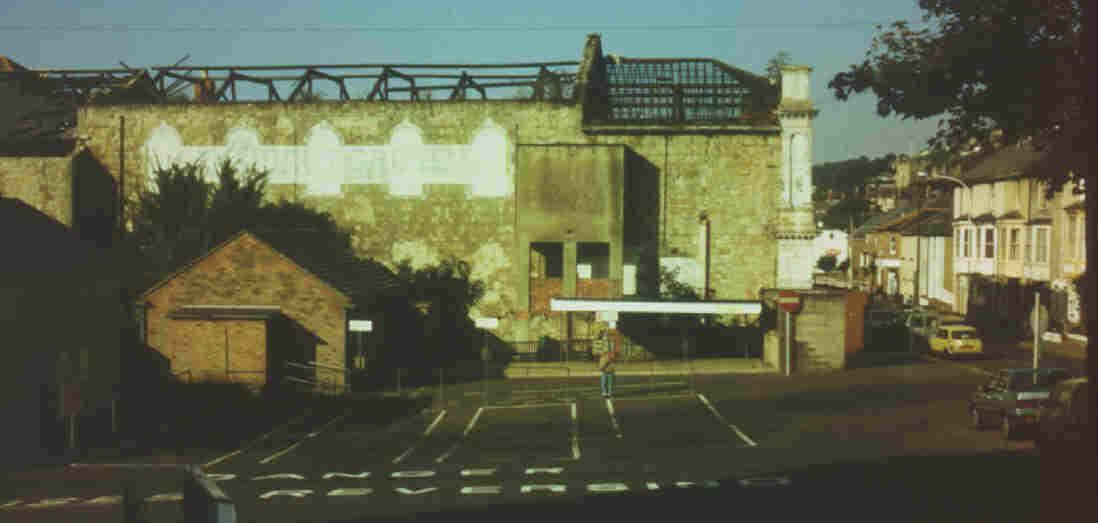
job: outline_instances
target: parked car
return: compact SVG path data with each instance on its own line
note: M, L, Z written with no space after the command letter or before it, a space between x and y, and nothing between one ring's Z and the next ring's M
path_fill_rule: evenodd
M1070 378L1069 372L1062 368L1016 368L1000 370L971 396L969 404L969 411L972 428L979 429L995 424L999 426L1004 439L1013 439L1026 430L1032 430L1036 423L1038 412L1042 402L1049 398L1051 389L1059 383Z
M930 351L935 354L940 354L947 358L981 355L983 351L983 344L975 327L959 323L949 323L938 326L934 336L929 339Z
M897 324L899 320L899 317L896 312L885 309L874 309L866 311L866 326L870 328L880 328L889 327Z
M1048 399L1043 402L1038 413L1037 429L1034 436L1035 443L1042 454L1059 454L1063 456L1084 456L1078 451L1087 450L1093 451L1095 439L1095 413L1087 377L1060 381L1050 392ZM1084 449L1081 445L1089 445L1090 449Z

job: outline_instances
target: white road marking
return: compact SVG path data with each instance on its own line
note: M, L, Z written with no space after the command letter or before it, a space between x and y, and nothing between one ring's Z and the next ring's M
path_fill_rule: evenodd
M330 472L323 475L323 479L345 478L352 479L365 479L370 477L370 472L363 472L356 474L350 473L334 472Z
M575 403L571 403L572 430L572 441L573 459L577 461L580 459L580 453L578 437L578 427L577 408Z
M213 481L224 481L231 480L236 478L236 474L205 474L209 479Z
M292 425L305 418L309 414L306 413L281 426L277 427L264 435L236 450L202 464L202 467L209 467L221 462L238 454L260 442L267 439L276 432Z
M269 491L258 496L261 499L269 499L275 496L291 496L297 498L302 498L313 493L313 490L309 489L300 489L296 490L277 490Z
M464 495L473 494L500 494L502 487L500 486L466 486L461 489L460 493Z
M706 397L702 394L698 392L697 396L714 415L720 422L726 425L750 446L754 447L758 445L752 440L737 427L727 422L723 416L714 408Z
M549 468L528 468L524 471L526 475L541 474L551 474L558 475L564 470L563 467L551 467Z
M510 409L533 408L560 406L567 406L571 403L542 403L540 404L505 405L482 406L481 409Z
M0 504L0 508L8 508L17 505L23 501L20 499L15 499L15 500L7 502L3 504Z
M495 474L496 468L489 468L487 469L463 469L461 472L461 476L465 477L468 476L490 476Z
M84 502L86 504L93 504L97 505L110 504L116 504L122 502L122 496L118 495L110 495L106 496L102 496L90 499Z
M278 474L273 474L253 477L252 480L261 480L284 479L291 479L302 480L307 479L303 476L298 474L292 473L276 473Z
M331 490L326 496L360 496L372 494L374 490L371 488L342 488Z
M183 494L178 492L172 493L165 493L153 495L146 498L146 501L151 502L181 501L183 500Z
M396 471L391 473L391 477L396 478L417 478L432 477L435 475L435 471L431 470L422 470L418 471Z
M398 487L393 490L399 493L406 495L418 495L430 492L437 491L439 487L428 487L420 489L413 490L405 487Z
M33 508L39 508L69 504L77 501L81 498L75 497L65 497L61 498L50 498L41 500L35 503L25 505L26 507Z
M460 439L456 442L453 445L447 452L435 459L435 463L441 463L453 453L467 437L474 427L476 422L484 410L483 406L482 408L479 408L467 426Z
M605 402L618 438L624 438L620 428L619 424L617 420L612 401L610 398L606 398Z
M284 449L259 461L260 464L267 464L297 448L307 440L316 436L322 432L328 427L337 422L349 416L349 412L333 419L315 431L308 434L305 437Z
M403 453L395 458L392 462L394 464L399 464L406 457L422 444L424 440L434 429L443 418L447 412L444 408L429 426L422 435L421 439Z

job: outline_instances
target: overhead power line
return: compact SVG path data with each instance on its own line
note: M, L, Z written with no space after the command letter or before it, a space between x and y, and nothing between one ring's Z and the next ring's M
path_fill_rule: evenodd
M0 25L0 31L44 32L49 31L76 32L243 32L266 33L303 32L448 32L567 31L719 31L747 29L837 29L891 25L894 21L855 20L842 22L793 24L789 23L745 23L723 24L595 25L467 25L463 26L447 25L292 25L285 26L177 25L117 24L51 25ZM909 25L920 25L926 22L911 21Z

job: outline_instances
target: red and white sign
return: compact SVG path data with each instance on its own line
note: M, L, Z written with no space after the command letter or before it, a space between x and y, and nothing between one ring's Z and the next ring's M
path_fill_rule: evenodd
M792 313L800 310L801 302L800 296L794 291L781 291L777 299L778 306L784 311Z

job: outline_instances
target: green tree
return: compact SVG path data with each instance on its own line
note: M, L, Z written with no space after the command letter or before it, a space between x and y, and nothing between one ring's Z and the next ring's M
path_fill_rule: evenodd
M408 259L399 261L395 270L397 277L407 283L411 291L412 302L430 303L430 310L425 318L427 331L422 348L431 366L445 366L456 361L479 357L480 341L478 331L469 316L470 310L483 298L486 289L483 280L474 280L471 275L471 267L467 262L451 257L436 265L414 269Z
M817 268L825 272L831 272L836 266L837 259L835 255L823 255L818 259L817 264Z
M141 271L142 281L135 285L142 288L229 238L244 228L279 231L308 229L314 233L306 236L317 248L302 250L310 256L341 257L351 251L350 234L341 228L328 213L316 211L298 202L263 203L269 173L254 166L241 170L229 159L219 163L215 182L208 181L204 165L198 161L154 168L154 189L141 194L130 240L144 260L145 270Z
M1001 143L1011 144L1030 137L1038 148L1054 143L1067 144L1044 165L1035 165L1032 172L1049 180L1055 190L1068 179L1068 170L1081 177L1090 171L1086 167L1093 148L1093 27L1093 2L1074 0L919 0L928 28L914 29L905 21L896 22L876 36L864 61L833 77L828 85L840 101L869 90L878 98L877 112L882 118L895 113L903 118L945 117L937 134L928 143L937 149L954 150L973 141L990 142L993 132L1001 131Z

